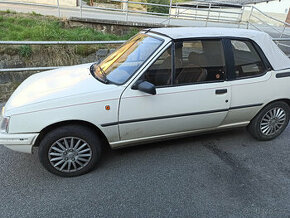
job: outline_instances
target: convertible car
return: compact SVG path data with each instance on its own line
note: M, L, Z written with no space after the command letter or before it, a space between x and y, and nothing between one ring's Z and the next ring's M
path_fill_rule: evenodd
M48 171L61 176L79 176L92 170L100 159L103 147L108 146L114 149L126 146L190 135L208 131L219 130L237 127L247 127L251 135L258 140L271 140L281 134L288 125L290 105L290 60L278 47L268 34L252 30L221 28L156 28L141 31L102 61L94 63L63 68L35 74L24 81L11 96L2 111L0 143L13 150L30 153L37 147L41 163Z

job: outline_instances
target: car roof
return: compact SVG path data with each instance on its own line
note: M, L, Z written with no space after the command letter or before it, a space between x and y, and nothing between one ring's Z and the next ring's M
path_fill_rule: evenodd
M214 37L212 36L219 37L244 37L252 39L252 38L256 38L257 36L264 37L269 34L259 31L246 29L230 28L225 28L205 27L172 27L168 28L153 28L148 31L156 33L158 34L165 35L173 39L180 39L198 37Z
M192 38L222 37L244 38L253 40L257 43L264 53L271 65L274 70L279 70L290 69L290 60L274 42L272 38L267 33L259 31L246 29L230 28L201 27L172 27L168 28L155 28L144 30L147 32L163 36L164 37L168 37L174 40Z

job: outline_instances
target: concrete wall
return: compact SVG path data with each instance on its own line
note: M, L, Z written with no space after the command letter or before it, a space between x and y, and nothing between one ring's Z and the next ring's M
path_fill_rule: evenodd
M53 5L57 5L57 0L21 0L21 2L34 3L42 4ZM70 6L74 7L78 6L78 0L59 0L60 7L61 6ZM6 0L8 1L15 2L15 0Z

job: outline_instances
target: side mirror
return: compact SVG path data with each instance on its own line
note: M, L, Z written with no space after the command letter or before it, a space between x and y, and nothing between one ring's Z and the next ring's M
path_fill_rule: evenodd
M137 90L139 90L146 93L154 95L156 94L156 89L155 85L146 81L139 81L133 85L132 88L132 89Z

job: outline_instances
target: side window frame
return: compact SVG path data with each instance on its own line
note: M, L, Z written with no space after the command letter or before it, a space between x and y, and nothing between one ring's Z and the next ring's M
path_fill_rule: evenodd
M164 54L169 47L171 47L171 52L174 52L174 49L173 49L175 45L173 40L172 40L167 44L165 45L163 49L161 49L161 51L153 57L149 65L144 69L143 69L141 74L139 75L138 75L137 79L133 84L131 87L131 88L135 86L135 84L139 82L146 73L149 68ZM171 84L169 85L160 86L156 86L156 88L161 88L172 87L172 77L174 73L173 70L173 66L172 62L174 55L171 55Z
M196 37L192 38L186 38L173 40L173 45L172 47L174 51L173 54L174 54L172 58L173 68L173 72L172 87L186 86L191 85L207 84L214 83L219 83L227 81L227 75L228 73L227 68L227 64L225 50L223 43L223 38L221 37ZM175 45L176 43L180 43L194 41L201 41L203 40L207 40L220 41L222 46L222 52L224 56L225 72L225 76L224 80L206 81L193 83L181 84L173 84L173 80L175 80L176 73L175 62Z
M223 43L225 55L227 72L227 78L229 81L236 80L249 79L263 76L273 69L270 63L264 53L260 47L256 42L248 38L234 37L223 38ZM250 42L257 53L265 69L266 70L262 73L256 75L237 78L235 72L235 62L233 49L231 41L233 40Z

